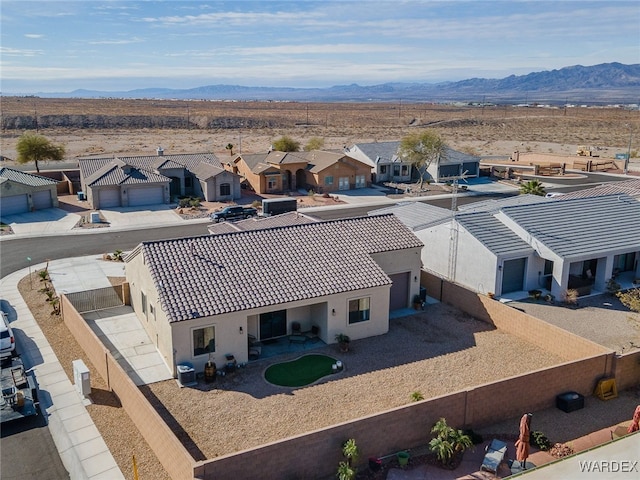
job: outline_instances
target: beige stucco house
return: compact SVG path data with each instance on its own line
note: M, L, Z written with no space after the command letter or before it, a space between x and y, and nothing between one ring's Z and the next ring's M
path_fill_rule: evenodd
M194 196L209 201L231 201L241 197L240 178L231 171L225 169L214 154L187 154L165 155L163 150L159 148L156 156L142 156L90 158L79 158L79 165L82 189L92 207L98 209L166 204L182 196Z
M343 333L358 339L386 333L389 328L389 311L409 307L413 296L419 293L420 258L422 242L393 215L378 216L303 224L198 237L141 243L125 260L126 277L130 285L132 306L169 367L174 370L177 365L190 364L200 371L209 359L224 365L226 354L232 354L240 362L248 361L248 334L262 341L291 335L291 324L296 321L304 332L317 327L319 339L327 343L334 343L336 334Z
M58 182L49 178L42 176L3 166L0 170L0 216L14 215L47 208L58 207L57 186Z

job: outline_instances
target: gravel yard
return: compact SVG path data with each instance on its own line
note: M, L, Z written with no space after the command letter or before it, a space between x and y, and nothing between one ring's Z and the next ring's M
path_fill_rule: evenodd
M303 433L410 403L410 393L418 391L428 398L560 363L561 359L512 336L499 331L446 305L436 303L418 314L391 321L391 331L386 335L351 342L350 352L340 353L336 345L324 346L312 352L328 354L344 361L345 371L328 380L308 387L290 389L268 385L263 378L263 372L273 359L254 362L230 376L220 378L212 385L200 384L198 388L179 388L175 380L156 383L143 388L150 401L160 409L167 422L183 431L181 438L196 459L211 458ZM280 357L277 361L292 358L300 354ZM503 366L499 371L494 368L497 363Z
M560 305L551 305L545 302L529 299L524 301L512 302L507 304L531 315L620 353L625 353L640 348L640 314L631 312L615 297L611 295L597 295L580 299L578 308L571 308Z

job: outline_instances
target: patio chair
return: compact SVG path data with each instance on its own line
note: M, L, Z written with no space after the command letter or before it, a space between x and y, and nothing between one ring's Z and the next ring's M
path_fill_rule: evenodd
M301 335L301 326L299 322L292 322L291 325L291 329L292 335Z
M496 474L500 465L504 460L507 450L507 444L494 438L486 448L486 453L481 466L481 470Z
M306 337L311 340L317 340L319 335L320 330L318 326L314 324L311 328L311 330L305 333Z

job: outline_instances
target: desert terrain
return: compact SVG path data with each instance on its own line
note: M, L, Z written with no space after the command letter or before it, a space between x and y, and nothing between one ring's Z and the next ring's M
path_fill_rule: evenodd
M267 151L274 140L286 135L305 145L314 136L323 140L325 149L337 149L357 143L398 140L417 128L430 128L438 132L452 148L482 156L509 156L514 150L574 155L578 146L590 146L602 157L611 157L620 152L627 152L631 140L632 157L636 156L640 139L640 111L617 108L559 108L496 106L477 107L433 104L254 102L244 102L90 99L52 99L29 97L3 97L0 146L7 165L16 157L15 144L24 131L38 132L56 143L65 145L68 159L92 155L154 155L158 146L162 146L166 154L212 152L222 159L231 155L226 145L233 144L233 153L257 153Z

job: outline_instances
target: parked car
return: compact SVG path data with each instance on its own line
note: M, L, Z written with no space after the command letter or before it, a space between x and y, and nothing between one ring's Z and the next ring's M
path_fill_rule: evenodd
M210 215L211 220L216 223L223 221L243 219L253 217L258 215L257 209L251 207L233 206L229 206L218 212L215 212Z
M0 322L0 359L4 360L6 358L12 357L15 353L15 338L9 324L8 317L4 311L0 311L0 315L2 318L2 322Z

